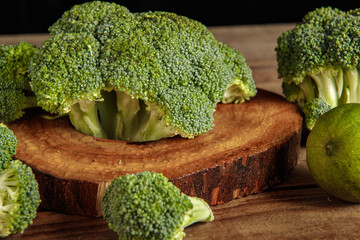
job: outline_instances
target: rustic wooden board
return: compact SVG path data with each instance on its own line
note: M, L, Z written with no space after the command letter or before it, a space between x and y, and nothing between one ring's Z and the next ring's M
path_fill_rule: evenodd
M316 186L309 176L309 172L306 166L305 157L305 148L300 148L299 164L289 178L270 190L226 203L212 207L216 219L210 223L198 223L186 228L186 240L223 240L234 239L238 240L261 239L269 240L326 239L359 239L360 233L360 205L346 202L331 196ZM51 212L39 212L33 224L22 234L14 235L8 238L12 240L18 239L25 240L65 239L70 240L118 240L116 233L109 229L106 222L101 218L97 218L85 216L60 214Z
M186 240L225 240L232 239L241 240L258 239L265 240L332 239L359 239L360 233L360 205L346 202L330 196L313 184L302 188L295 187L285 188L277 186L271 191L267 191L236 200L220 205L212 207L215 217L214 221L210 223L198 223L185 228ZM40 212L32 225L22 235L18 234L10 237L9 239L34 240L62 239L71 240L114 240L118 239L117 235L110 229L102 218L95 218L86 216L57 214L50 212Z
M212 131L190 140L177 137L147 143L135 144L91 137L76 131L70 124L67 118L47 120L36 114L8 125L15 133L19 141L16 157L32 167L39 183L42 200L42 207L61 212L97 216L101 215L101 198L106 187L114 177L146 170L161 172L177 185L186 194L203 198L212 206L261 191L276 184L294 169L298 156L302 118L297 107L276 94L260 89L258 95L250 101L243 104L219 104L215 113L215 126Z

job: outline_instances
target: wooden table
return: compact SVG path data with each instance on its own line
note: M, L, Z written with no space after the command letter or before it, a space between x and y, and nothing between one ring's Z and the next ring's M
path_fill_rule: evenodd
M253 195L214 207L215 220L210 223L192 225L186 229L187 240L232 239L360 239L360 205L345 202L329 195L319 188L314 182L308 170L305 159L305 148L301 148L298 166L288 179L272 189L259 194ZM253 76L258 87L282 94L281 81L277 77L277 67L275 51L277 37L284 31L292 28L295 24L272 24L266 25L215 27L210 28L218 40L227 43L242 52L253 71ZM84 216L68 215L45 211L40 211L33 223L22 235L13 235L7 239L72 239L76 240L117 239L117 235L109 229L105 221L101 218L95 218ZM39 45L47 38L48 34L33 34L31 35L22 35L0 36L0 44L9 44L18 42L23 39Z

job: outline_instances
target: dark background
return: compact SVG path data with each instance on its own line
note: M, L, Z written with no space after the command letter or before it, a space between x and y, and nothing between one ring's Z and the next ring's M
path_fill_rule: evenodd
M303 1L299 0L295 1L274 1L239 0L235 1L225 0L202 1L190 0L177 1L165 0L134 0L110 1L107 2L116 2L125 6L132 12L153 11L157 10L162 11L174 12L199 21L208 26L256 24L295 22L299 22L306 13L318 7L325 6L330 6L338 8L341 10L348 10L360 7L358 0L346 1ZM47 32L48 27L53 23L61 16L63 12L69 9L75 4L79 4L88 1L72 0L0 0L0 34L35 33L40 33Z

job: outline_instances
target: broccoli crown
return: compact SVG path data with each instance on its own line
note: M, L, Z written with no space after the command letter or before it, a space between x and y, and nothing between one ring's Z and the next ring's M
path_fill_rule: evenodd
M13 131L8 128L5 124L0 123L0 169L7 162L11 160L14 155L16 154L16 152L18 141Z
M30 68L33 89L38 99L38 104L48 111L61 114L69 111L73 124L78 129L85 129L83 132L97 136L111 136L115 139L149 141L178 134L190 138L211 130L213 126L213 113L218 102L242 102L257 94L251 71L244 58L238 51L216 40L209 30L202 24L194 20L173 13L159 12L130 13L125 7L112 3L95 1L75 6L64 14L54 25L49 28L52 36L41 48ZM132 132L138 137L124 136L124 129L133 129L123 122L141 122L138 120L124 119L124 112L118 98L108 104L107 97L102 96L101 92L123 92L133 99L135 108L130 111L138 119L142 116L149 116L149 124L139 124L140 129ZM95 132L84 125L90 117L83 117L84 111L81 102L95 101L99 102L100 119L89 121L97 127ZM115 135L109 132L107 125L117 125L113 122L122 122L111 131L122 133ZM109 119L109 115L115 116L113 120ZM83 49L73 52L73 48ZM101 124L104 119L109 124ZM95 119L95 115L91 114L91 119ZM153 110L157 114L149 114ZM142 104L139 108L138 100Z
M36 102L32 95L33 94L30 88L28 73L28 66L33 55L37 53L38 48L27 42L20 42L19 44L13 45L1 45L0 48L0 122L10 122L23 116L25 108L34 107L36 106Z
M40 195L38 189L38 184L30 167L17 160L13 160L4 165L0 170L0 237L5 237L11 234L18 233L22 233L31 224L37 213L37 209L40 203Z
M5 89L14 86L21 89L30 89L29 83L29 79L27 75L28 71L27 71L30 61L31 57L38 51L38 48L34 46L27 42L20 42L19 44L13 45L0 45L0 88Z
M141 172L143 173L129 174L122 177L114 179L105 191L102 201L102 208L104 212L104 217L108 223L110 228L116 232L120 239L174 239L175 236L182 236L182 226L186 212L192 208L192 204L189 198L185 195L180 193L180 190L171 183L162 174L153 172Z
M308 128L312 128L316 118L327 109L333 108L341 104L353 102L360 102L359 74L360 64L360 24L359 9L351 10L346 12L335 8L327 7L323 7L310 12L304 16L303 22L297 25L292 29L283 33L278 39L278 44L276 48L279 78L283 78L283 92L287 99L298 104L304 113ZM318 104L318 100L311 102L315 99L321 99L326 102L326 107L322 104ZM310 104L305 109L306 103Z
M254 96L256 89L251 76L250 71L241 54L232 49L223 47L224 44L219 43L205 26L198 22L173 13L161 12L136 13L136 20L132 34L125 39L123 37L115 38L103 47L100 63L104 79L108 85L125 92L130 95L158 106L164 115L167 122L184 136L191 137L207 132L213 127L213 113L216 105L223 97L227 88L232 84L235 78L245 82L253 82L245 87L244 95L243 99Z
M288 82L300 83L308 73L314 73L322 71L325 68L340 68L344 70L351 70L359 67L360 61L360 44L358 40L360 37L360 24L359 9L346 12L329 7L323 7L310 12L303 17L303 22L297 25L292 29L283 33L278 39L278 45L276 49L277 56L279 77Z
M96 100L100 98L100 91L103 87L101 74L97 65L97 60L100 46L98 41L90 34L84 32L82 33L63 33L52 36L44 42L38 54L33 57L29 67L29 75L31 79L31 86L37 97L38 105L48 112L64 114L69 112L73 104L85 99L91 101Z
M7 123L20 118L24 115L24 111L23 111L26 101L26 97L24 94L22 89L17 89L14 87L9 87L5 89L0 89L0 122L2 122Z

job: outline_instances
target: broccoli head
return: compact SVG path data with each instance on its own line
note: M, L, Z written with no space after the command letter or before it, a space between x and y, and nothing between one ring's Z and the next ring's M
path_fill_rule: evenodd
M22 233L31 224L37 213L37 209L40 203L40 195L38 189L38 184L30 167L17 160L12 160L5 164L0 170L0 237L5 237L17 233Z
M5 124L0 123L0 168L1 168L8 162L9 162L16 153L17 145L18 145L18 141L13 131L8 128Z
M71 122L75 128L89 135L127 141L151 141L176 135L191 138L211 130L213 126L213 113L218 102L243 102L256 94L256 90L251 71L244 58L238 51L222 43L218 42L206 27L197 21L172 13L158 12L131 13L125 8L116 4L96 1L94 2L77 5L68 11L50 28L51 36L43 45L31 64L30 73L33 89L38 99L38 104L48 111L69 114ZM72 73L75 67L78 75ZM73 52L73 48L83 49ZM103 10L94 12L93 8Z
M165 177L160 173L150 172L144 171L144 172L133 174L128 174L113 180L106 190L102 200L102 208L104 213L104 217L110 228L118 234L120 240L124 239L151 239L155 240L160 239L179 240L185 237L184 228L196 222L205 222L212 221L214 218L212 211L208 204L202 199L185 195Z
M5 123L13 121L22 117L25 109L35 107L37 106L35 97L29 84L30 80L28 76L28 67L30 63L30 60L34 54L38 51L38 48L27 42L20 42L19 44L13 45L1 45L0 48L0 121Z
M298 24L292 29L283 33L278 39L278 44L275 50L277 55L279 78L283 78L283 86L284 94L288 100L297 103L302 110L305 107L306 103L316 98L321 98L332 108L341 104L360 101L359 73L360 63L360 44L358 40L360 37L360 18L358 9L345 12L335 8L327 7L323 7L310 12L304 16L302 23ZM318 112L324 112L322 107Z

